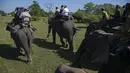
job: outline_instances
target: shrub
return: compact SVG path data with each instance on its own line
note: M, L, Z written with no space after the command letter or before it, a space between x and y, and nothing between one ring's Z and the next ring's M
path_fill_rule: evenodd
M31 20L33 21L37 21L41 19L40 18L35 16L32 16Z
M82 12L77 12L72 15L73 16L76 21L77 19L77 22L83 22L84 17L84 13Z
M82 22L87 23L95 22L96 20L96 22L99 21L101 16L99 15L90 14L86 14L83 20L85 20Z

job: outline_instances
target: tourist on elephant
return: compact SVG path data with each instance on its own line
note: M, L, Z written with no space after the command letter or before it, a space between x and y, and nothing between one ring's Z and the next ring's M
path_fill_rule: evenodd
M120 14L119 5L116 5L115 15L114 13L113 18L116 20L120 18Z
M62 14L63 16L68 17L69 15L69 10L65 4Z
M109 16L107 12L106 12L104 8L101 8L102 14L102 20L109 20Z
M104 8L101 8L102 13L102 17L101 21L103 25L101 28L104 28L107 24L107 20L109 20L109 16L107 12L106 12Z
M127 15L126 14L126 6L124 4L123 9L123 14L122 15L124 23L126 20Z
M60 11L61 10L57 7L56 6L55 15L58 15Z
M61 15L64 9L64 5L61 5L60 13Z

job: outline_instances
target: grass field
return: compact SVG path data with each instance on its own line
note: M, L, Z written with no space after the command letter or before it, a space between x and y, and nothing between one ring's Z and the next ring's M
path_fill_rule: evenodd
M54 73L56 69L59 65L59 64L70 63L71 63L72 59L73 58L69 56L68 52L65 51L64 48L60 47L61 43L59 41L59 36L57 36L57 45L51 44L52 40L51 35L50 38L47 40L45 40L47 33L48 26L47 22L45 18L40 19L42 20L37 21L33 21L32 23L35 28L37 28L37 30L34 35L35 37L35 38L34 42L32 46L33 51L32 60L33 58L33 63L29 65L21 61L26 59L25 58L24 56L19 56L19 59L22 59L20 60L18 60L13 57L15 57L15 53L16 49L14 48L15 46L13 41L10 36L9 32L5 30L6 24L5 22L10 22L12 18L13 17L0 17L0 73ZM75 51L77 50L80 44L84 37L84 35L86 30L84 29L82 29L76 33L76 37L74 39L74 45ZM86 25L82 24L77 24L77 26L85 27L84 26ZM89 70L89 73L98 73L95 71Z

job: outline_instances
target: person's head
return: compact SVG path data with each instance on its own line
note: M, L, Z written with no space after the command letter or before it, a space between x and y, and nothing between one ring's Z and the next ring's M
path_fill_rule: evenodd
M59 9L57 6L56 9Z
M23 7L19 8L24 11L25 8Z
M63 6L65 5L61 5L61 8L65 7Z
M126 7L125 8L126 14L130 14L130 3L126 3Z
M124 11L126 9L126 5L125 5L121 8L123 8Z
M28 10L26 9L24 9L24 12L28 12Z
M125 5L124 4L122 8L125 8L127 6Z
M14 10L17 11L18 11L19 8L18 7Z
M17 13L19 10L18 6L17 8L16 8L14 13Z
M116 5L116 10L118 10L119 9L119 5Z
M67 8L66 4L64 7L65 8Z
M102 8L101 7L101 11L104 11L106 9Z

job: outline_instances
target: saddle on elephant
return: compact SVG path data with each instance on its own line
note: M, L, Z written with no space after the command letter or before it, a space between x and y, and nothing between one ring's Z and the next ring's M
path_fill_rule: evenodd
M6 29L8 31L12 33L16 33L18 30L23 28L24 27L28 27L29 28L31 24L28 22L20 22L16 24L15 22L10 22L12 23L8 23Z

